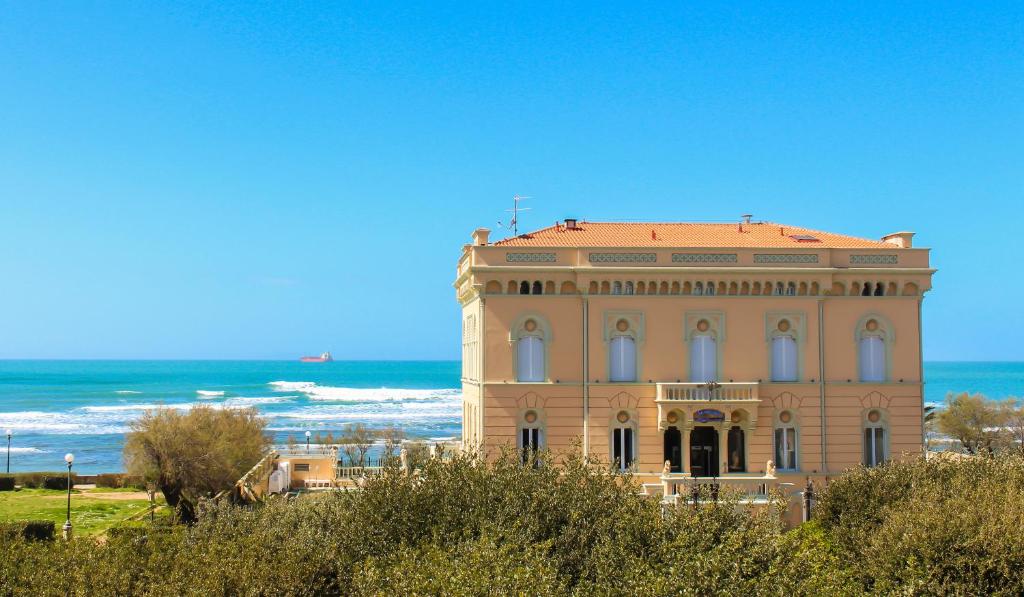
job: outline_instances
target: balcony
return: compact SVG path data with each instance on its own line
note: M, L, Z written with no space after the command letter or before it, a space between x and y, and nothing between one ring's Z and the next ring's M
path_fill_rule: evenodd
M663 430L675 420L669 416L677 411L683 413L688 421L712 422L728 420L733 411L742 411L746 422L756 423L757 407L760 403L758 382L713 382L703 383L689 382L687 383L656 383L656 401L658 409L658 419ZM702 415L709 417L706 421L700 421Z
M730 497L744 504L768 504L773 497L786 497L792 490L792 483L780 483L774 475L731 474L717 478L703 477L692 477L686 473L674 473L661 475L661 490L663 503L674 504L709 501Z

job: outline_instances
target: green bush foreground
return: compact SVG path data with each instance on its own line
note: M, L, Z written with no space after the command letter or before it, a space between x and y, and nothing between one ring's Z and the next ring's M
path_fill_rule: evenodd
M420 480L391 469L360 492L321 494L290 502L275 500L250 510L223 504L203 509L195 525L110 533L105 542L83 539L44 542L7 539L0 550L0 594L201 595L560 594L655 595L678 594L783 594L848 595L868 592L922 594L1021 594L1024 584L1019 555L1024 552L1024 465L1019 457L929 462L917 461L852 472L834 480L823 496L817 521L786 531L775 507L751 512L730 502L674 508L664 513L656 500L640 497L633 481L587 468L578 458L568 457L563 467L521 467L510 457L488 466L462 457L447 462L429 461Z

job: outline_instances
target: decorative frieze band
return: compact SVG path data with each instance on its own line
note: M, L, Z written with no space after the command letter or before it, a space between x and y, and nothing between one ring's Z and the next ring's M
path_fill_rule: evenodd
M655 253L589 253L589 261L593 263L654 263L657 259Z
M785 263L789 264L818 263L818 254L754 254L754 263Z
M506 254L506 261L511 263L518 262L556 262L556 253L510 253L512 252Z
M737 263L737 254L703 253L672 253L672 263Z
M857 265L898 264L898 256L894 254L855 254L850 256L850 263Z

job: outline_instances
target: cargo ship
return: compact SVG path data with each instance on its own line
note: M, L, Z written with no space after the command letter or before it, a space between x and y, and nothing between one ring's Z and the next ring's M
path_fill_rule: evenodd
M300 362L330 362L334 360L329 352L325 352L318 356L304 356L300 358Z

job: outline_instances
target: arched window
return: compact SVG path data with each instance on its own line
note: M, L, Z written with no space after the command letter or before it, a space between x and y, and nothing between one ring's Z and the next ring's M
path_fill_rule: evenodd
M633 295L634 293L634 285L632 281L628 281L626 282L625 283L624 290L624 294L629 295Z
M874 292L874 296L884 296L884 287L883 283L880 282L876 284Z
M797 343L793 335L779 334L772 339L772 354L771 379L775 382L796 382L798 377L797 364Z
M872 409L866 414L864 430L864 464L869 467L881 465L887 458L887 436L883 413L877 409Z
M536 459L537 452L543 447L544 436L543 427L540 416L536 411L530 410L523 413L520 425L519 436L517 442L521 457L521 461L524 465L532 463L536 466L538 463Z
M610 382L636 382L636 346L634 338L628 335L620 335L612 338L609 346L610 354Z
M863 382L883 382L887 380L888 359L887 350L888 331L878 318L868 318L862 325L858 332L859 379Z
M529 294L530 288L529 282L525 281L523 281L520 285L519 294L521 295L525 295Z
M798 433L794 414L787 410L781 412L776 419L774 435L774 443L775 465L780 470L795 470L799 469L798 460Z
M707 295L715 295L715 286L713 282L707 282L705 288L704 294Z
M543 294L543 287L541 281L534 281L532 287L532 294L537 295Z
M784 293L788 296L795 296L797 293L797 285L793 282L789 282L786 287L786 292Z
M703 295L704 291L704 286L702 282L698 282L694 285L693 290L693 295Z
M692 382L704 382L717 380L718 375L717 368L717 344L713 335L705 333L697 333L690 340L690 377Z
M784 293L784 286L782 282L777 282L774 287L773 294L778 296L779 295L783 295Z
M629 470L634 464L636 452L636 435L631 415L626 411L620 411L616 416L616 420L612 427L611 452L612 464L617 470L624 471Z
M866 282L863 286L861 292L861 296L871 296L871 292L872 286L870 282Z
M612 286L612 295L618 295L622 294L623 290L622 282L618 281L615 281Z
M539 317L526 316L512 329L511 338L515 345L515 361L516 381L527 383L543 382L547 379L546 364L547 360L545 350L549 335L546 325Z

